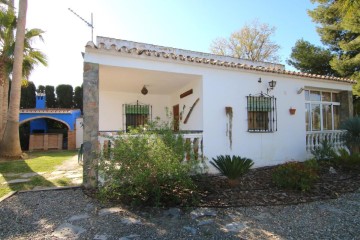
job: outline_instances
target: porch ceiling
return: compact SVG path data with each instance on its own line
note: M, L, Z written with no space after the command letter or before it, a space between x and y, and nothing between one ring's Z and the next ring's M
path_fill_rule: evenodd
M100 78L99 82L100 86L100 90L109 91L117 91L135 93L140 93L141 89L145 84L150 94L170 94L179 89L183 87L192 81L201 79L201 76L197 75L192 75L188 74L165 72L159 71L155 71L140 69L117 67L101 65L100 68Z

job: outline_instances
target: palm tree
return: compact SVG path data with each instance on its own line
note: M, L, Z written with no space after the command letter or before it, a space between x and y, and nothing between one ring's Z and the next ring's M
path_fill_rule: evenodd
M6 122L8 106L8 100L9 78L9 65L11 65L10 60L10 47L12 43L13 45L14 40L13 36L13 32L16 27L16 18L12 7L13 5L13 0L9 5L7 11L1 7L0 12L0 48L1 46L0 55L0 99L2 100L0 106L0 143L2 138Z
M0 14L0 46L2 47L0 53L0 99L3 99L2 104L0 104L0 143L3 136L3 132L5 129L8 107L8 99L9 77L13 69L14 57L15 44L13 36L13 32L16 27L16 20L15 15L11 12L8 11L3 13L3 15ZM43 41L42 35L44 32L40 29L29 29L31 30L26 30L24 44L24 57L22 67L22 74L24 82L26 82L31 72L38 63L42 63L45 67L47 64L46 58L44 54L31 46L31 42L38 38ZM1 92L4 94L1 97ZM1 86L2 81L4 84Z
M26 19L27 9L27 0L20 0L19 3L19 11L17 24L16 31L16 36L14 52L13 74L11 91L10 94L10 100L9 109L7 121L4 133L3 139L0 145L0 155L10 157L20 157L22 153L20 145L19 130L19 117L20 99L22 75L22 68L24 56L24 47Z

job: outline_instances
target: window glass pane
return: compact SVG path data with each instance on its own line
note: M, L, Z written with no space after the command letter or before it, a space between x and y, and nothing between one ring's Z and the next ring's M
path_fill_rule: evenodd
M319 91L310 91L310 100L313 101L319 101L321 100L321 96Z
M310 91L309 90L305 90L305 100L310 100Z
M332 93L332 101L335 102L340 102L339 95L338 93Z
M323 104L322 107L322 114L323 120L322 118L323 126L323 130L332 130L332 118L331 105L329 104Z
M248 114L248 122L249 130L259 130L257 131L266 130L264 131L269 130L269 123L268 112L261 112L249 111Z
M330 102L331 100L331 93L329 92L322 92L322 101Z
M314 130L312 131L321 130L320 127L320 104L312 104L311 107L312 123L312 130Z
M306 120L305 118L306 122L306 131L310 131L311 130L310 123L310 104L308 103L306 104L305 105L305 116Z
M340 127L340 110L339 112L340 106L336 105L333 105L334 122L334 130L338 130Z

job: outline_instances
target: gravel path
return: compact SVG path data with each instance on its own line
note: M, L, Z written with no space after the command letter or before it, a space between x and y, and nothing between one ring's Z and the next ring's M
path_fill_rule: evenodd
M106 206L93 199L86 196L81 189L71 189L67 190L45 191L18 193L0 203L0 239L119 239L123 240L132 239L343 239L360 239L360 189L354 193L346 194L335 200L329 200L297 205L261 207L227 208L221 209L209 208L181 209L150 209L134 210L120 206Z

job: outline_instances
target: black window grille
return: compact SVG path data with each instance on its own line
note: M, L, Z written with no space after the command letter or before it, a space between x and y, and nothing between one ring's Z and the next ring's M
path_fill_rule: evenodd
M130 128L134 128L145 125L152 117L152 109L151 105L141 104L137 103L135 104L124 104L123 107L123 123L124 127L123 129L127 132L128 132Z
M277 113L276 98L272 96L269 96L265 94L261 93L260 95L256 96L251 95L247 96L247 101L248 123L248 132L273 132L277 131Z

